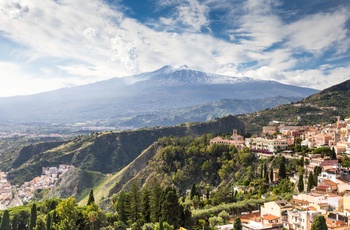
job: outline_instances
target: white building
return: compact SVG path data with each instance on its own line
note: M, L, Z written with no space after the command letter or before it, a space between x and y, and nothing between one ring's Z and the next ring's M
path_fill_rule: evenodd
M317 211L311 211L307 210L302 211L296 210L292 210L287 212L288 220L284 225L284 227L288 229L299 230L309 230L311 227L312 223L318 215L322 214L321 213Z

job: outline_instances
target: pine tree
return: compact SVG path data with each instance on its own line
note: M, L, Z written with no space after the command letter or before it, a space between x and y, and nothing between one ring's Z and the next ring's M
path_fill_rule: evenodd
M160 215L160 199L162 192L162 190L160 184L155 180L154 180L151 186L152 188L150 196L150 201L151 221L155 223L159 221Z
M278 177L279 179L283 179L287 177L286 174L285 158L286 157L282 157L282 162L280 164L279 168Z
M312 172L309 173L307 188L307 192L311 192L310 191L314 186L314 177Z
M151 218L150 201L150 189L147 187L143 189L141 199L141 208L142 218L146 224L151 222Z
M95 201L93 193L93 188L90 192L88 200L87 205L91 205L90 204L95 202Z
M241 221L239 217L238 216L235 220L233 228L233 230L242 230L242 225Z
M304 181L302 173L301 175L299 175L298 187L298 191L301 192L305 191L304 190Z
M119 194L116 205L116 210L118 214L118 221L120 221L126 224L128 220L129 214L128 208L127 205L128 196L126 192L124 191L123 191Z
M136 222L139 218L140 210L139 189L138 182L134 181L131 186L130 195L130 215L132 222Z
M34 203L31 208L31 211L29 224L28 228L29 230L33 230L35 227L36 226L37 214L36 204Z
M326 221L324 216L322 215L318 215L320 216L317 216L315 220L311 226L311 230L327 230L328 228L326 224Z
M10 230L10 219L8 210L5 210L3 214L2 221L1 220L1 225L0 229L3 230Z

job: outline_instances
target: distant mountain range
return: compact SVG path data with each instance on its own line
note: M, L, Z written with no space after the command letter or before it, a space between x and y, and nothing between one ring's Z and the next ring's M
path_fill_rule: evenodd
M245 77L241 78L209 74L203 72L192 70L185 66L174 68L169 65L155 71L122 78L116 78L87 85L68 88L32 95L0 98L0 122L72 122L101 121L116 127L136 128L153 125L173 125L180 122L195 121L204 121L219 116L230 114L239 114L256 111L266 108L270 108L283 103L295 101L308 96L317 92L317 90L283 84L273 81L263 81ZM145 117L151 116L155 118L139 122ZM274 103L264 103L262 99L273 102ZM210 108L211 112L205 111Z

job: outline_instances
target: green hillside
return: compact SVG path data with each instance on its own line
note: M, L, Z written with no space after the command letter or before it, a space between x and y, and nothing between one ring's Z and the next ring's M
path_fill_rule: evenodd
M243 196L238 199L233 193L233 187L240 187L249 190L250 198L258 200L263 193L268 198L271 194L278 195L282 195L294 191L294 186L289 181L289 179L281 180L278 185L274 186L267 185L272 181L271 176L266 176L269 173L280 166L284 161L288 172L296 171L299 164L298 160L286 160L281 157L274 157L264 160L258 160L254 154L248 149L239 150L232 146L225 145L209 144L210 139L214 136L208 135L203 135L199 137L164 137L160 138L127 166L116 174L108 176L101 183L94 187L95 200L103 210L113 210L113 200L122 193L131 191L135 185L141 190L146 190L156 182L161 188L174 187L181 197L189 197L189 192L195 186L196 190L195 194L204 194L211 197L209 205L216 206L224 202L235 202L240 199L245 200ZM88 195L78 204L83 205L87 203ZM263 169L265 170L265 176L262 176Z
M95 132L88 135L79 136L70 141L62 142L47 142L39 143L27 146L14 153L12 152L4 153L12 157L4 157L8 160L6 164L0 165L0 170L8 170L8 179L13 183L20 184L33 178L41 174L42 167L55 166L59 164L71 164L83 170L95 171L103 173L116 173L132 161L145 149L161 137L166 136L189 136L187 135L197 136L208 133L227 133L232 132L232 129L244 130L244 124L235 117L229 116L208 122L198 123L187 123L172 127L163 127L144 129L133 131L111 132Z
M291 125L306 125L330 123L334 123L339 115L343 119L350 116L350 79L344 82L326 89L320 92L310 96L300 101L293 103L278 106L271 109L266 109L258 112L240 115L237 117L244 122L246 126L246 131L252 133L260 133L262 129L262 126L268 125L269 121L276 121Z

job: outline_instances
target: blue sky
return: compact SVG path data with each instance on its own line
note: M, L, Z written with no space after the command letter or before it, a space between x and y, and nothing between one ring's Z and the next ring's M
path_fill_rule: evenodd
M193 69L230 76L242 77L246 76L258 79L273 80L288 84L322 89L341 82L350 79L350 0L237 0L181 0L111 0L107 1L89 0L1 0L0 8L0 97L6 96L30 94L95 82L115 77L122 77L155 70L165 65L186 65Z

